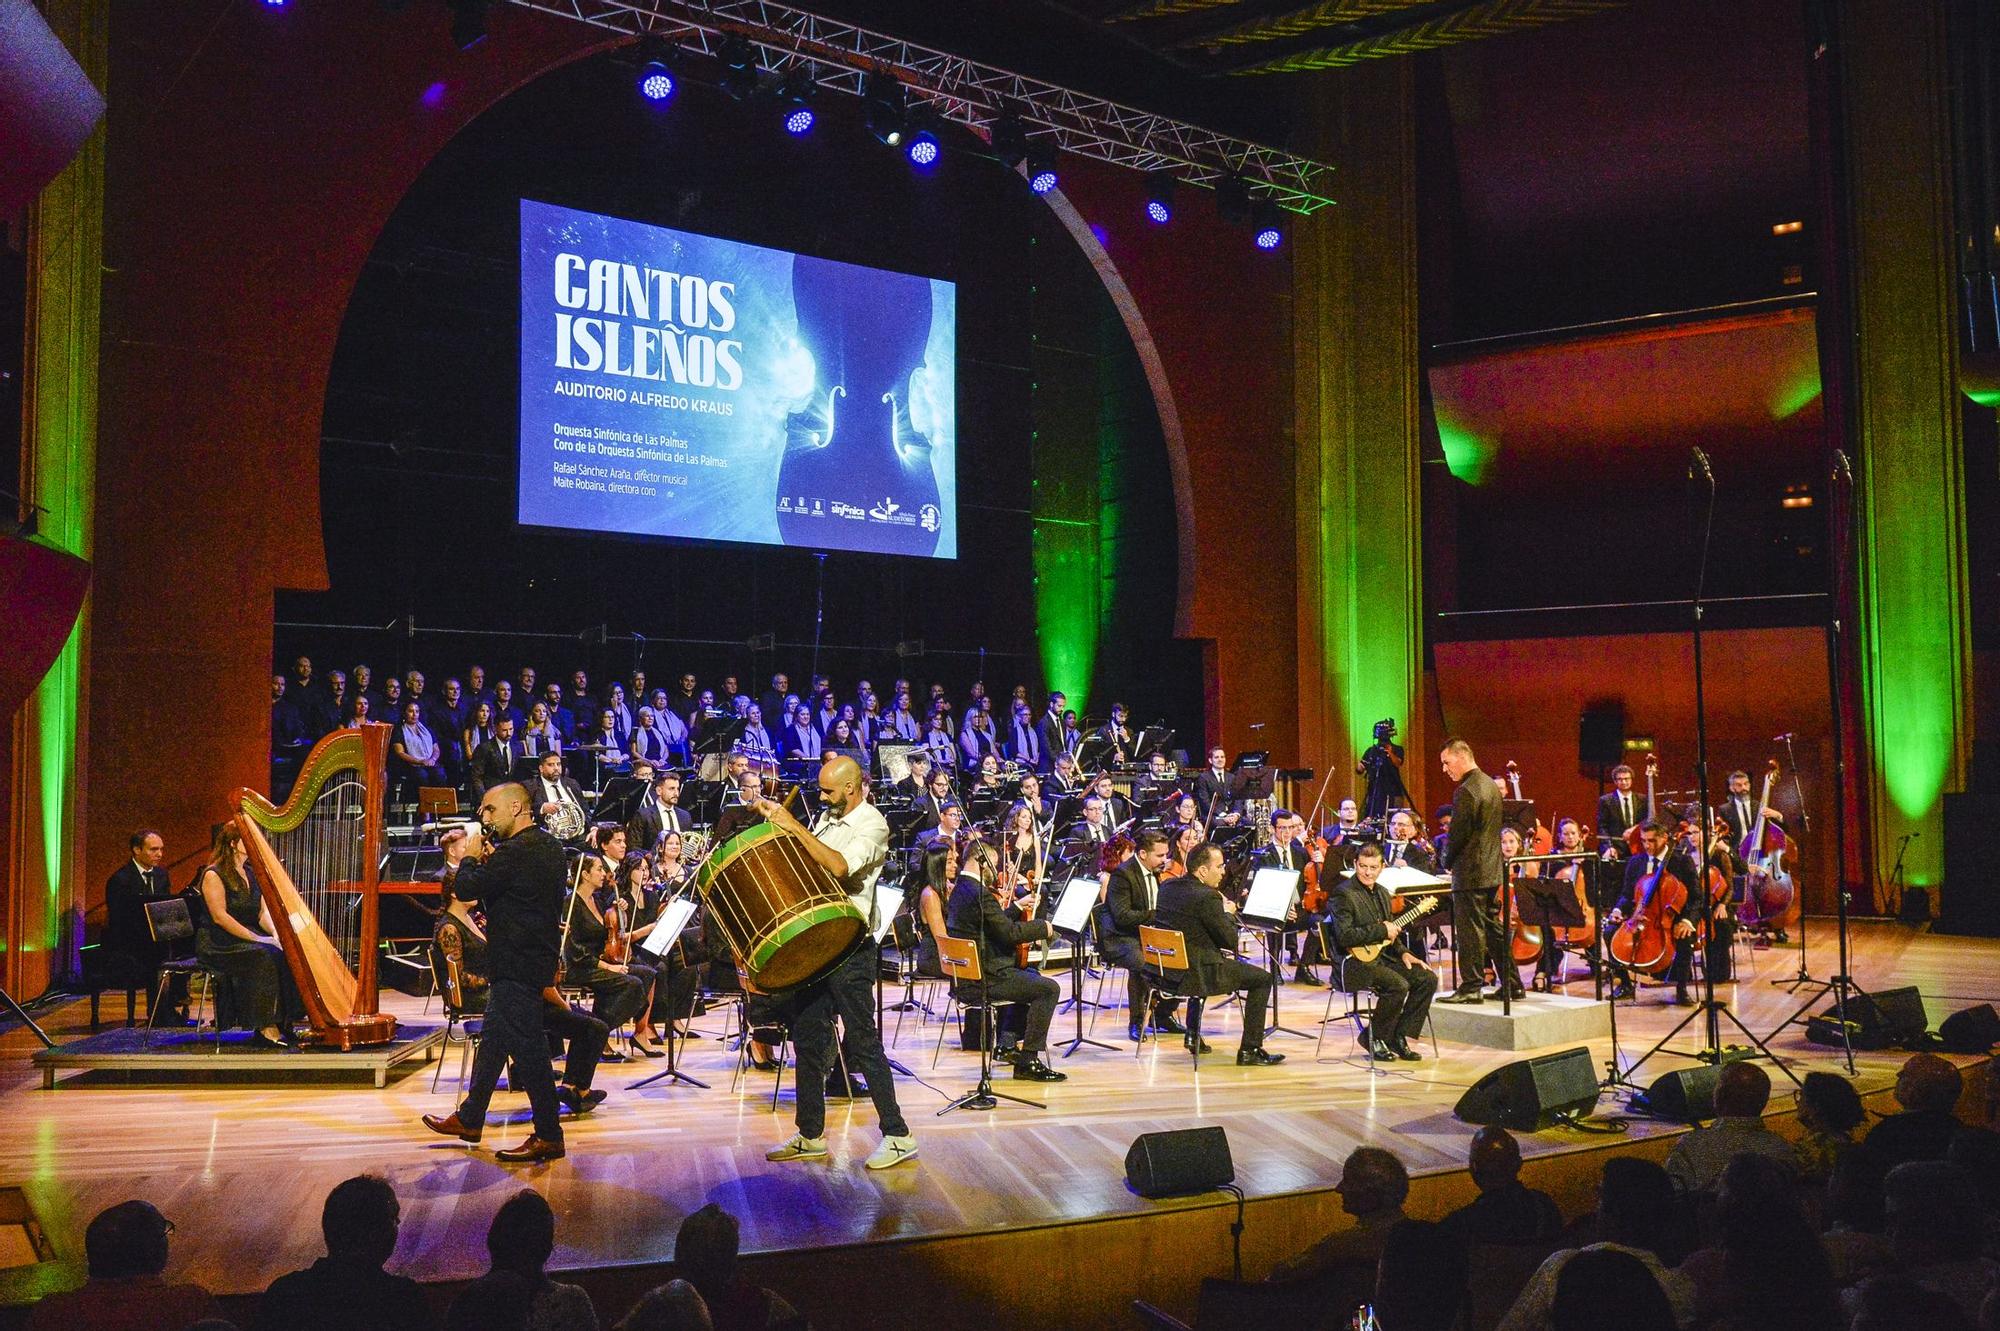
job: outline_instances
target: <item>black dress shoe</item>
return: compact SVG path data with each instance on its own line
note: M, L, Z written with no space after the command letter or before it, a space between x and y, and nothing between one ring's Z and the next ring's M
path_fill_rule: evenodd
M1485 1001L1485 995L1482 987L1477 982L1465 985L1461 985L1450 994L1439 998L1435 1001L1448 1004L1471 1005L1480 1004Z
M1671 1003L1676 1006L1690 1006L1692 1001L1685 985L1677 987Z
M1616 983L1609 993L1609 998L1613 1001L1628 1001L1634 999L1635 991L1631 981L1627 980Z
M1017 1044L996 1051L993 1056L996 1062L1010 1064L1014 1064L1022 1057L1024 1052Z
M1238 1050L1235 1061L1238 1066L1272 1066L1283 1062L1286 1056L1258 1048Z
M1187 1029L1170 1011L1156 1012L1153 1021L1154 1030L1168 1034L1187 1034Z
M1183 1045L1191 1052L1205 1054L1212 1052L1210 1044L1204 1039L1191 1034L1183 1038Z
M1292 977L1294 982L1300 984L1312 987L1324 987L1323 983L1311 968L1302 965L1296 968Z
M608 1093L602 1089L595 1088L581 1091L573 1087L558 1084L557 1097L561 1105L575 1115L585 1115L606 1100Z
M1014 1079L1046 1083L1059 1083L1067 1080L1066 1074L1051 1068L1042 1061L1038 1052L1027 1053L1020 1061L1015 1062L1012 1075Z
M1421 1061L1422 1056L1411 1047L1407 1041L1400 1038L1390 1044L1390 1048L1397 1059L1401 1061Z
M1507 996L1511 999L1517 1001L1526 997L1526 990L1517 982L1509 987ZM1486 992L1485 997L1494 1001L1501 1001L1502 991L1497 985L1493 990Z
M1395 1061L1396 1054L1393 1048L1385 1042L1377 1040L1370 1043L1369 1052L1372 1058L1377 1062Z

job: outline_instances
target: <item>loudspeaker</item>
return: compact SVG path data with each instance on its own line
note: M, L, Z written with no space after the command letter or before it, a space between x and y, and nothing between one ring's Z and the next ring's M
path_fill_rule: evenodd
M1946 1052L1987 1055L2000 1040L2000 1015L1991 1004L1981 1004L1955 1013L1945 1019L1937 1033Z
M1920 1048L1928 1046L1928 1021L1919 990L1912 986L1868 994L1857 991L1850 998L1846 1007L1851 1043L1856 1049L1877 1050L1899 1045ZM1809 1041L1834 1047L1843 1044L1837 1008L1830 1006L1808 1019L1805 1030Z
M1624 761L1624 718L1622 706L1615 704L1600 704L1581 713L1579 732L1579 763L1581 767L1614 766Z
M1717 1065L1699 1065L1670 1072L1658 1078L1643 1094L1644 1107L1654 1115L1679 1122L1694 1123L1714 1117L1714 1094L1722 1069Z
M1462 1121L1483 1125L1497 1125L1519 1131L1536 1131L1553 1125L1562 1118L1591 1112L1600 1094L1592 1055L1586 1046L1512 1063L1485 1076L1463 1094L1452 1112Z
M1141 1134L1132 1144L1125 1158L1127 1183L1141 1196L1155 1198L1213 1190L1234 1180L1233 1162L1223 1127L1208 1127Z

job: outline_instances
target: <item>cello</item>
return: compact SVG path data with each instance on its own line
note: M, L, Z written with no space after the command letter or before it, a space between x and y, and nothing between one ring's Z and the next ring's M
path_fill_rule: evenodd
M1769 820L1766 814L1773 786L1780 769L1776 758L1769 760L1760 795L1756 821L1735 850L1745 866L1745 887L1741 915L1746 925L1782 926L1795 917L1796 893L1794 881L1783 863L1791 845L1782 826Z
M1525 924L1520 915L1516 881L1525 877L1537 877L1540 865L1530 865L1521 867L1509 867L1509 880L1506 889L1509 895L1509 909L1512 926L1510 941L1510 955L1517 965L1533 963L1542 957L1544 945L1543 926ZM1502 827L1500 835L1502 856L1508 860L1522 853L1523 843L1519 830L1510 825ZM1509 849L1510 837L1514 847Z
M1524 924L1519 909L1519 898L1510 882L1510 909L1512 913L1513 931L1510 947L1516 961L1523 964L1538 961L1544 953L1546 926ZM1545 855L1553 848L1553 836L1537 815L1533 830L1525 834L1517 829L1503 829L1516 832L1518 854ZM1504 766L1506 786L1515 802L1523 799L1519 764L1510 758ZM1541 865L1529 865L1515 874L1520 878L1540 878ZM1503 855L1505 850L1503 831Z
M1670 870L1672 844L1668 845L1656 872L1643 876L1635 887L1633 915L1616 926L1606 946L1613 959L1632 970L1660 977L1672 967L1675 955L1674 925L1690 896L1688 885Z

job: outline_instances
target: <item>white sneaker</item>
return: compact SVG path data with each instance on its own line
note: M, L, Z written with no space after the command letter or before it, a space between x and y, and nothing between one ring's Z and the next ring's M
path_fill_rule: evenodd
M866 1167L872 1170L880 1170L889 1168L916 1157L918 1153L918 1146L913 1136L885 1136L876 1149L866 1160Z
M808 1138L801 1134L796 1134L784 1144L767 1152L766 1159L772 1161L784 1161L824 1157L829 1153L825 1137Z

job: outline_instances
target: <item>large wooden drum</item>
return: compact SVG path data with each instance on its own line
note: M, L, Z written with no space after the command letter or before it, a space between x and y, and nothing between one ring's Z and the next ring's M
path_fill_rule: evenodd
M778 994L825 976L847 958L865 939L867 921L845 894L839 880L811 857L798 837L768 822L743 831L716 849L699 869L694 881L707 909L707 921L721 932L757 989Z

